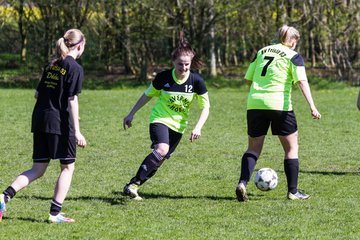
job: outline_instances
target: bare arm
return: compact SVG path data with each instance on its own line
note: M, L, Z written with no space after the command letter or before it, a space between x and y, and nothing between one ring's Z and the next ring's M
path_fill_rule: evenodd
M311 112L312 117L315 119L319 119L321 118L321 114L318 111L315 105L311 94L310 87L307 81L303 80L300 80L298 83L299 88L301 89L302 93L304 96L309 105Z
M81 147L85 147L86 145L86 141L85 137L81 134L80 130L79 117L79 109L78 98L75 94L75 96L69 97L68 100L68 105L70 117L70 120L71 122L72 120L75 131L75 135L77 143L77 145Z
M151 97L149 97L144 94L143 94L136 103L128 115L124 118L123 123L123 127L126 131L126 125L129 129L132 125L132 121L134 116L136 112L140 109L147 103L151 100Z
M197 139L200 138L201 134L201 130L207 119L209 115L209 107L205 107L207 108L202 109L202 111L199 118L197 123L195 127L191 133L190 139L188 139L192 142Z

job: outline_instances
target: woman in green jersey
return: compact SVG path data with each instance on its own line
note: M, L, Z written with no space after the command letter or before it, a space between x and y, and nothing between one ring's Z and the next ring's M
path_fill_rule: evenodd
M153 176L164 161L170 157L179 143L188 123L188 116L191 103L196 99L199 105L202 110L197 123L191 133L190 142L198 139L201 135L201 130L208 117L210 104L209 103L208 93L204 81L200 75L189 70L192 68L199 69L203 64L184 37L181 32L179 46L172 52L172 61L175 68L158 73L153 81L145 92L136 103L128 115L124 118L123 123L124 129L131 127L133 118L136 112L147 103L153 97L159 98L152 110L150 117L150 124L149 131L153 150L149 155L145 157L136 174L124 188L124 194L129 196L134 200L142 200L138 193L139 186Z
M259 50L256 56L249 66L245 76L245 80L251 83L247 104L248 147L242 158L241 171L239 183L236 189L236 193L238 201L247 201L248 197L246 188L261 152L268 129L271 125L272 134L278 136L285 153L284 160L284 168L287 179L288 189L287 197L292 200L299 199L308 199L309 195L303 193L298 190L298 175L299 171L298 150L298 132L296 119L292 108L291 97L292 84L297 84L301 90L306 100L309 105L311 114L314 119L320 119L321 115L315 106L307 79L303 57L294 51L300 37L299 31L292 27L285 25L278 30L278 37L279 43L265 47Z

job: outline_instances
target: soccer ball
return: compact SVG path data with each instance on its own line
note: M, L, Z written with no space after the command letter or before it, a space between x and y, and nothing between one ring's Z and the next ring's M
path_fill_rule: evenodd
M259 190L266 191L273 189L277 186L278 181L278 177L276 173L273 169L269 168L260 168L262 169L258 170L254 178L254 181L256 186Z

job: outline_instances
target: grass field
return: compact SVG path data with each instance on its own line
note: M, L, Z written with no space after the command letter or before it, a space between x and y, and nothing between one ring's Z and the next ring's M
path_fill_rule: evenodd
M0 239L239 239L360 239L360 113L356 108L356 100L359 89L325 90L312 92L322 117L321 121L312 120L306 103L298 90L293 93L293 100L299 127L300 157L299 187L313 196L309 201L287 201L286 196L286 183L283 168L283 153L277 138L269 136L266 140L262 155L256 168L271 167L277 171L279 178L278 188L268 192L260 192L252 182L249 186L250 202L240 203L236 201L234 192L239 176L240 160L247 143L245 114L246 92L233 89L209 89L212 107L210 116L203 130L201 139L193 144L188 141L190 130L198 116L199 110L195 105L192 110L191 123L173 157L164 164L155 177L145 184L140 192L146 199L140 202L134 202L121 195L123 185L133 176L144 157L149 152L148 117L153 102L144 107L135 117L132 128L126 131L122 130L122 120L145 88L117 90L84 90L80 98L81 128L88 141L88 148L79 149L72 187L62 210L77 221L73 224L47 224L46 220L59 167L57 162L52 162L45 176L22 191L7 205L8 209L0 226ZM17 175L31 166L32 138L30 131L31 114L34 103L32 90L0 89L0 191L6 188Z

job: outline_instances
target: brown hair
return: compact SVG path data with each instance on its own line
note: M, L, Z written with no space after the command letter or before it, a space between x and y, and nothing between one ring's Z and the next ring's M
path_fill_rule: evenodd
M183 31L180 31L179 36L179 42L177 48L172 52L171 57L172 61L175 61L179 56L186 55L191 57L192 59L191 63L191 67L197 70L201 69L204 65L204 64L200 58L197 55L195 51L190 45L188 41L186 40L185 35Z
M295 28L291 26L284 25L278 29L278 41L283 44L286 45L290 42L291 39L294 39L298 40L300 39L300 35L299 31Z
M71 50L75 48L76 46L77 45L83 42L85 45L85 37L83 33L80 30L76 29L69 29L71 30L67 30L63 37L59 38L57 42L56 43L56 57L55 61L63 60Z

